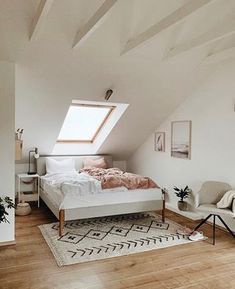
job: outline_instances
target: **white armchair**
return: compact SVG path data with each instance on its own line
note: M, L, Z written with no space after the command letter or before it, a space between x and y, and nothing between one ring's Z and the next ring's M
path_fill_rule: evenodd
M226 183L213 181L208 181L204 183L203 184L200 190L196 196L195 195L196 208L198 211L207 213L212 213L230 217L234 217L235 207L235 202L233 202L233 208L227 209L221 209L217 208L216 204L217 204L226 192L232 189L230 185Z
M226 192L232 189L230 185L222 182L209 181L204 183L198 193L195 197L196 205L196 210L202 213L204 220L193 230L197 230L208 220L213 218L213 245L215 245L215 225L217 224L226 228L231 235L235 238L235 218L234 214L235 210L235 201L233 201L232 208L224 209L219 209L216 205L220 200Z

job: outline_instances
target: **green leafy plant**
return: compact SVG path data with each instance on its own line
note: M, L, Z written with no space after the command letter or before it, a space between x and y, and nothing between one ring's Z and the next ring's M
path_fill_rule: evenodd
M184 189L175 187L174 188L175 193L178 198L180 198L180 202L184 202L184 199L187 199L192 191L187 185Z
M7 218L7 217L9 214L6 210L6 209L10 209L15 208L15 204L14 204L12 199L6 196L7 197L0 197L0 223L4 222L6 223L10 223Z

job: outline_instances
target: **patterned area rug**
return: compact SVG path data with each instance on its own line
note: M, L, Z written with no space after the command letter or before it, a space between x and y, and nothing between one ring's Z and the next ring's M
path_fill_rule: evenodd
M47 224L39 226L40 229L55 258L59 266L67 265L84 262L120 256L172 246L191 242L186 235L176 233L178 229L182 229L182 226L168 219L162 224L160 216L155 214L131 214L90 219L73 221L66 222L64 235L61 237L58 236L58 223Z

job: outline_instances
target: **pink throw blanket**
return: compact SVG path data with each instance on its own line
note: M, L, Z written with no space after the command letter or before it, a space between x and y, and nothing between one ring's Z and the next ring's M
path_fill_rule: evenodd
M117 187L121 187L123 186L130 190L139 189L159 188L159 186L151 179L147 177L143 177L135 174L124 172L117 168L104 169L100 168L90 167L86 167L80 170L80 172L82 172L86 173L95 178L101 181L102 189L108 189Z

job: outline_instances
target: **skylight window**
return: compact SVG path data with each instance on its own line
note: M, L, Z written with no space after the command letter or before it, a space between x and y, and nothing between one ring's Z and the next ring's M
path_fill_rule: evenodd
M87 142L92 143L95 139L104 126L112 112L115 107L113 106L98 105L86 104L72 104L69 109L62 127L58 138L57 142Z

